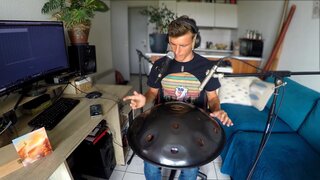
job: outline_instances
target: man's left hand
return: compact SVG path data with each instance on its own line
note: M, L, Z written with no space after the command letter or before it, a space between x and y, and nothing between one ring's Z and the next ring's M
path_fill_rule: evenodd
M219 111L215 111L211 113L210 112L210 116L217 118L223 123L221 124L228 126L226 127L233 126L233 122L232 121L228 116L226 112L222 110L217 110Z

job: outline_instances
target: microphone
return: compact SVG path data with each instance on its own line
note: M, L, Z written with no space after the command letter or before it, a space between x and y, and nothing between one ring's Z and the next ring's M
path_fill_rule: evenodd
M214 73L216 73L217 69L220 65L223 60L223 58L221 58L218 62L217 64L212 67L207 75L201 84L198 89L201 91L202 91L210 79L213 77Z
M174 59L175 57L175 55L173 51L168 51L166 55L166 59L162 66L162 67L159 74L158 75L158 76L155 82L156 83L160 80L164 73L167 71L170 61Z

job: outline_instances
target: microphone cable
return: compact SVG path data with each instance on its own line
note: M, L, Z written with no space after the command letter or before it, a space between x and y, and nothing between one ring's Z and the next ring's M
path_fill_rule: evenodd
M285 86L282 85L286 85L284 84L279 86L283 86L282 89L283 91L281 95L281 97L278 108L277 109L275 115L268 131L266 135L264 143L261 146L260 151L259 148L254 162L250 170L246 179L247 180L251 180L251 178L254 172L255 168L257 165L260 158L271 135L272 131L273 128L278 117L278 115L280 111L281 105L282 105L285 92ZM274 88L278 88L280 87L276 87Z

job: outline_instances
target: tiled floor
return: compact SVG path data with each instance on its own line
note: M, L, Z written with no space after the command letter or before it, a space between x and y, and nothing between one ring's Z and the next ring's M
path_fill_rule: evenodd
M130 165L120 166L118 164L114 170L110 178L110 180L145 180L143 169L144 168L143 161L141 158L136 155L135 155ZM230 180L230 176L221 173L220 171L221 163L221 158L219 157L212 162L200 167L201 172L206 174L208 180ZM163 169L162 174L162 178L163 180L168 179L170 172L168 169ZM178 179L179 173L179 171L178 171L175 179ZM128 160L130 156L131 158L132 152L129 153L129 154Z
M144 169L143 161L139 156L135 155L130 165L120 166L116 166L110 178L110 180L143 180L145 179L144 174ZM200 171L206 174L208 179L209 180L226 180L231 178L227 175L223 174L220 171L221 163L221 158L219 157L212 162L207 164L207 165L200 167ZM139 77L137 76L131 76L131 79L128 85L132 85L135 90L139 91ZM170 172L168 169L163 169L162 176L164 177L161 179L168 179ZM147 77L143 76L142 82L143 86L143 92L146 92L147 88L146 85ZM132 152L133 151L130 151L130 152L127 159L131 158ZM178 171L175 179L178 179L179 171ZM147 110L150 107L146 107Z

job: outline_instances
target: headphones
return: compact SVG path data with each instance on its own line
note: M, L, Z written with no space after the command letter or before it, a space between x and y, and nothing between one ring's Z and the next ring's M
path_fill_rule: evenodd
M192 30L192 31L195 35L193 40L192 49L198 48L200 46L201 42L201 38L199 30L200 29L196 26L195 21L191 20L192 19L183 18L180 18L176 19L177 22L181 22L182 24L186 24L190 26Z

